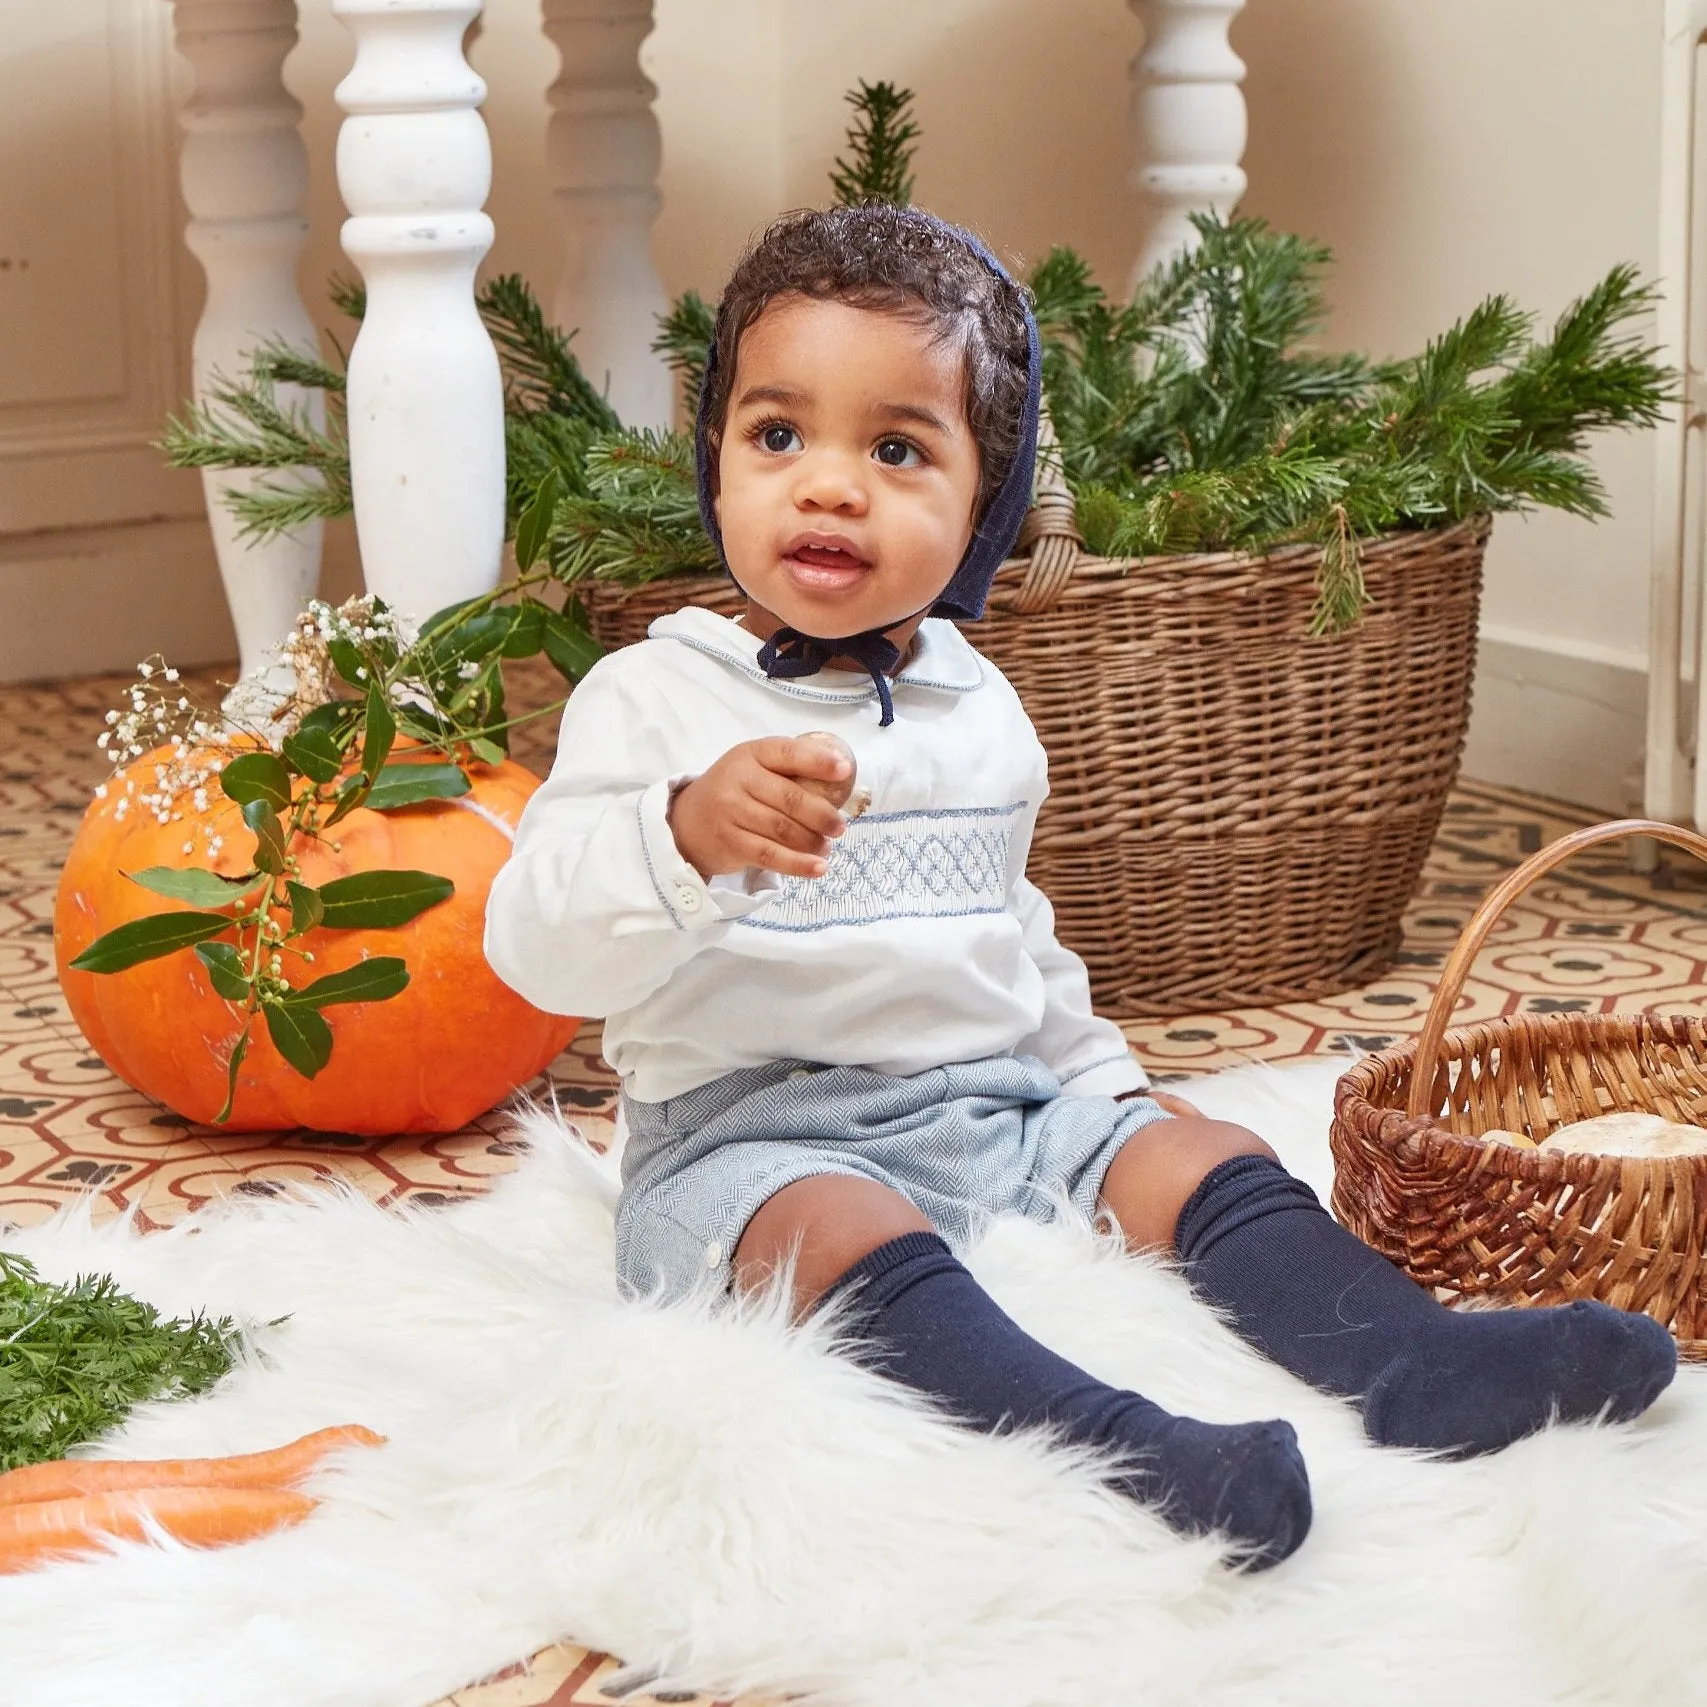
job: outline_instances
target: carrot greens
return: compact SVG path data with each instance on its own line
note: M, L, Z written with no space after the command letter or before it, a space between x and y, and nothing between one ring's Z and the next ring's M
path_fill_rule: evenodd
M43 1280L27 1259L0 1251L0 1472L55 1458L117 1424L131 1407L150 1400L184 1397L205 1391L231 1368L240 1334L229 1318L211 1321L203 1314L167 1320L152 1306L125 1294L109 1275L82 1275L66 1286Z

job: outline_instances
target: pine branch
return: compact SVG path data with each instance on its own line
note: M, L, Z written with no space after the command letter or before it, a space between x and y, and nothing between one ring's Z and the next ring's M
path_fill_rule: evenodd
M477 293L476 305L505 366L508 408L524 412L545 411L586 420L595 430L612 430L620 425L617 415L603 395L590 383L569 347L573 333L565 334L547 322L536 298L518 274L504 274L493 279Z
M1051 249L1033 271L1028 281L1033 301L1034 316L1041 331L1048 330L1064 337L1072 337L1075 329L1084 319L1106 303L1105 295L1091 278L1089 263L1070 248L1058 246Z
M1343 506L1331 508L1325 526L1317 580L1317 600L1310 624L1309 633L1316 637L1339 633L1355 624L1368 602L1358 537Z
M715 310L695 291L689 290L676 300L667 314L657 317L658 332L650 347L654 353L662 354L681 383L684 414L691 421L697 416L707 354L715 329Z
M273 341L253 354L247 382L236 382L215 371L202 401L188 403L180 416L169 417L159 447L174 467L290 471L297 479L256 481L247 488L227 488L222 496L240 525L240 537L266 538L298 528L311 520L339 517L352 511L347 435L342 414L344 375L320 362L317 355ZM304 403L278 399L275 381L321 389L327 393L326 427L315 426Z
M882 81L868 85L863 80L845 98L856 116L846 134L847 158L838 156L829 180L836 204L846 207L869 203L910 204L914 183L910 169L920 131L910 112L915 92Z
M507 504L511 526L532 501L549 476L556 475L560 490L573 496L586 493L585 464L589 445L597 435L583 419L543 413L522 416L506 416L506 470Z
M568 584L590 577L634 585L676 574L705 573L717 567L717 555L700 521L692 439L683 434L627 430L597 437L589 444L584 465L585 492L564 497L556 509L547 545L554 576Z
M342 398L347 390L347 373L344 365L334 367L321 360L317 353L296 348L277 337L267 341L250 354L250 384L291 384L306 389L316 389Z
M1395 529L1437 526L1481 512L1548 506L1587 517L1605 514L1605 493L1584 454L1592 430L1652 423L1671 398L1674 380L1627 328L1653 300L1630 267L1617 268L1562 315L1547 343L1531 342L1531 320L1506 297L1490 297L1410 360L1375 366L1360 356L1323 354L1309 347L1323 322L1326 249L1245 219L1228 222L1198 217L1199 244L1151 273L1128 306L1111 303L1071 252L1053 251L1033 275L1050 408L1087 543L1109 556L1271 547L1310 539L1322 551L1316 631L1334 633L1354 620L1362 605L1361 542Z
M1575 454L1583 448L1588 432L1608 427L1654 425L1678 395L1671 376L1654 363L1658 350L1624 333L1628 323L1650 314L1658 291L1639 282L1634 266L1620 265L1563 312L1547 342L1528 349L1503 382L1502 399L1528 445Z
M334 306L347 317L360 322L365 318L366 306L366 283L359 278L352 279L342 273L334 273L328 282L329 296Z

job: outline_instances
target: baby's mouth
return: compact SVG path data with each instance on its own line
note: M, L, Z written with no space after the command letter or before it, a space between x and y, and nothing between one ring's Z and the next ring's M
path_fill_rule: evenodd
M783 559L796 583L806 588L818 590L840 590L852 585L872 569L871 563L848 547L818 542L802 541L791 546L785 553Z

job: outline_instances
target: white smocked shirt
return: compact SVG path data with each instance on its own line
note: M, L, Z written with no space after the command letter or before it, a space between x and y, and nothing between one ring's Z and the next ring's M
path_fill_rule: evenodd
M575 688L565 712L552 774L527 804L488 903L484 951L499 976L540 1009L605 1020L604 1054L636 1101L661 1102L735 1070L783 1059L869 1067L894 1076L1015 1052L1041 1058L1071 1094L1117 1095L1148 1083L1117 1027L1093 1015L1084 963L1056 941L1051 903L1024 875L1033 826L1047 789L1047 757L1012 686L947 620L925 620L908 664L892 681L895 723L881 729L875 687L865 675L834 669L792 680L767 679L756 662L761 643L732 619L691 607L652 623L647 640L605 656ZM832 732L851 746L871 804L832 845L826 876L808 880L758 869L704 880L676 847L666 816L672 785L695 777L740 742L819 730Z

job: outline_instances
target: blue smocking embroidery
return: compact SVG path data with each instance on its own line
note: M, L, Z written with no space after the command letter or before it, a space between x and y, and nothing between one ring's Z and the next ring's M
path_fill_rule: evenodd
M894 919L960 916L1004 911L1007 903L1008 865L1015 816L1027 805L1022 801L999 807L939 809L872 814L853 820L831 852L827 874L819 879L781 877L779 893L762 908L736 922L749 928L801 932Z

